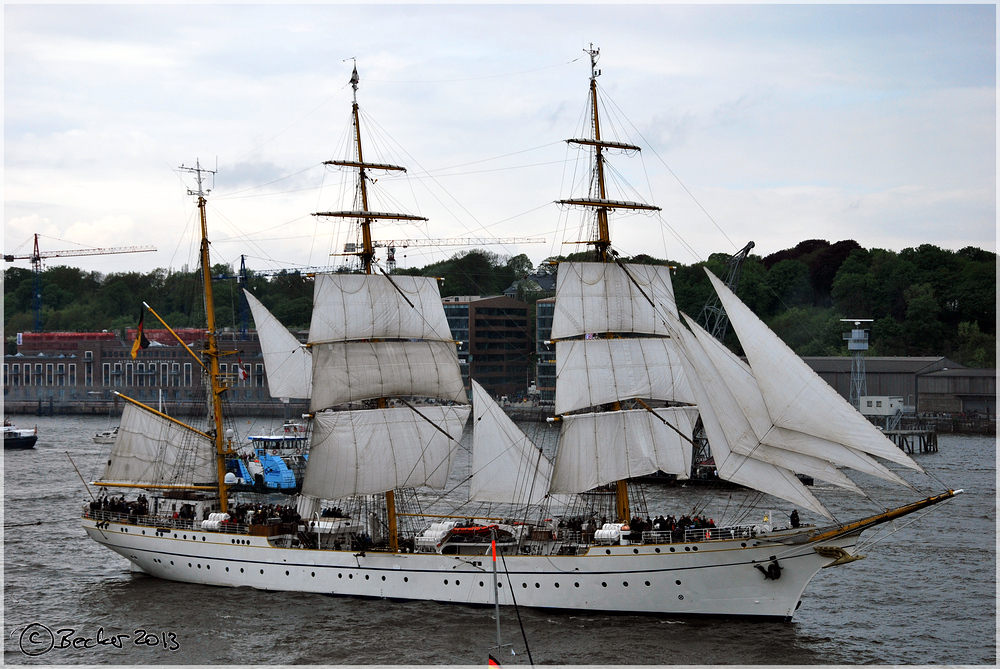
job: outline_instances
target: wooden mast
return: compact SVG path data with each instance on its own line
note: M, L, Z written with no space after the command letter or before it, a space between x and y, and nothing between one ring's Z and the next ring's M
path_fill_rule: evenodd
M591 45L585 51L590 56L591 66L590 89L593 139L571 139L566 141L571 144L593 147L595 151L594 178L591 189L591 195L587 197L559 200L560 204L579 206L595 209L596 215L596 229L590 241L583 242L594 246L596 258L599 262L611 263L616 261L611 247L608 211L615 209L659 211L659 207L642 203L609 199L606 187L604 164L604 149L617 149L627 151L639 151L640 147L622 142L602 140L596 79L601 73L596 67L599 51ZM616 482L616 505L617 521L625 523L629 522L630 514L627 481L621 480ZM621 410L620 403L616 402L612 405L612 410ZM612 333L605 333L604 337L612 337Z
M221 395L226 389L221 382L219 363L220 353L216 338L216 329L206 213L206 196L209 191L203 189L203 173L215 173L200 167L200 163L196 161L194 169L181 166L180 169L195 173L198 185L197 190L188 190L188 194L197 196L197 203L200 215L201 233L201 259L207 323L207 345L204 353L208 359L208 370L211 392L211 404L214 423L214 439L216 451L218 484L221 513L228 513L228 496L225 482L226 464L225 460L229 452L224 433Z

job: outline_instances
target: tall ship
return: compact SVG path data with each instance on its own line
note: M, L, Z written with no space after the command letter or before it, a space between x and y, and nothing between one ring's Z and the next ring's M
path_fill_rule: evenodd
M590 259L559 264L552 338L556 343L558 443L553 457L529 439L473 379L471 406L435 279L379 272L371 232L380 222L420 219L372 207L373 174L402 172L401 166L370 161L363 151L357 68L352 74L353 155L326 164L355 174L354 202L342 210L316 213L357 223L359 272L316 274L309 341L302 345L249 293L273 396L309 398L309 451L300 492L279 502L238 491L239 481L227 467L239 443L224 414L223 392L231 381L220 371L212 304L208 234L200 166L195 194L201 217L207 333L205 350L195 354L211 384L206 426L189 426L129 398L107 466L96 484L108 491L140 489L137 501L107 495L83 508L82 526L90 537L154 577L191 583L380 598L687 616L713 615L790 620L816 573L857 560L861 533L951 498L961 490L921 493L903 477L925 473L811 370L718 279L709 275L746 355L744 361L676 308L668 267L626 262L612 246L609 221L617 212L655 210L651 204L610 197L605 173L610 155L639 152L639 147L602 135L596 49L590 48L589 134L567 142L590 155L589 192L559 202L588 212L584 238ZM688 477L696 426L707 434L719 478L766 494L756 515L744 508L731 521L682 516L649 522L641 490L629 480L659 471ZM846 469L897 484L914 496L906 505L838 521L798 474L865 496ZM455 487L451 467L467 459L470 470ZM471 415L471 455L461 441ZM493 554L501 559L494 587Z

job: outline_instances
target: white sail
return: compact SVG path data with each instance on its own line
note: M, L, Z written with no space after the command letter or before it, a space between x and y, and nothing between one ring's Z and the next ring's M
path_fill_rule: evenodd
M731 323L742 345L774 424L834 442L849 445L857 450L886 459L922 472L922 468L909 458L810 368L740 300L710 272L705 269L721 300Z
M665 310L676 315L676 306L668 266L624 264L625 271L616 263L590 263L564 262L559 265L556 294L556 302L551 333L552 339L563 339L591 333L628 332L655 335L667 335L666 328L656 310Z
M309 343L375 339L416 339L448 341L452 339L444 312L436 279L428 277L398 276L389 277L371 274L317 274L315 283L313 311L309 336Z
M648 398L689 403L695 403L672 340L664 338L637 338L633 339L600 339L559 341L556 345L557 379L555 409L558 415L579 409L631 398Z
M658 470L683 476L689 475L692 455L691 437L698 410L691 406L654 409L656 416L644 409L562 416L563 427L553 473L551 490L560 493L579 493L610 482L654 473Z
M216 485L218 480L214 443L208 436L182 424L127 401L124 408L118 433L107 465L99 481L106 483L158 486Z
M420 406L413 409L408 407L337 412L326 411L315 414L309 458L302 489L303 494L320 499L336 499L350 495L380 493L400 487L427 486L433 488L444 488L453 456L471 408L467 406Z
M819 463L804 461L797 454L819 459L839 467L848 467L909 487L908 483L869 456L847 446L776 426L772 421L753 372L745 363L695 322L684 316L702 349L714 365L719 380L728 390L726 401L732 401L728 413L740 413L751 427L757 444L741 447L744 442L730 443L736 452L792 469L797 472L859 491L843 474L831 474L836 480L817 472L815 468ZM783 456L781 450L792 453Z
M313 345L313 384L311 410L318 411L349 401L392 396L410 396L433 397L463 403L469 403L462 379L455 346L452 342L430 341L384 341L380 342L343 342Z
M269 391L271 397L290 398L307 398L311 397L312 375L312 363L310 350L302 344L248 291L243 290L252 312L263 355Z
M748 424L742 428L734 421L729 421L725 413L731 408L724 405L717 408L713 402L713 394L706 386L710 383L719 383L718 374L707 355L693 335L677 321L673 333L687 370L690 383L698 402L698 406L715 462L718 476L723 479L776 496L829 518L833 517L812 493L808 491L792 470L734 452L731 444L742 440L748 442L745 447L752 450L754 438Z
M473 379L474 427L472 461L472 476L470 482L469 500L523 505L542 503L549 491L553 465L521 430L511 420L482 387Z

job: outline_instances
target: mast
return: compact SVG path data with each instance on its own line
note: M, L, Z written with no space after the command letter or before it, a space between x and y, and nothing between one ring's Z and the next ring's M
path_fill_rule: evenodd
M596 79L602 73L596 67L600 50L592 45L584 51L590 56L591 72L590 81L591 127L593 137L585 139L568 139L567 143L594 148L593 180L589 197L558 200L559 204L595 209L596 219L591 241L583 242L594 247L596 258L599 262L610 263L615 261L614 253L611 249L609 221L609 211L615 209L659 211L659 207L643 203L609 199L605 179L604 153L606 149L640 152L640 147L630 144L602 139L599 113L598 94ZM617 522L628 523L630 516L627 481L618 480L615 489ZM615 402L612 406L613 411L621 410L620 402ZM604 338L614 337L611 333L603 333Z
M201 259L205 296L205 304L207 324L207 345L204 354L208 357L209 365L208 370L211 389L211 403L214 425L214 440L216 453L220 511L225 514L228 509L228 497L224 479L226 474L225 461L228 450L224 437L221 393L227 389L220 382L219 360L220 352L217 344L215 319L206 213L206 195L211 191L203 189L203 174L216 172L202 168L196 159L196 167L190 168L182 165L179 169L196 174L197 190L188 190L188 194L196 196L200 216L201 230Z
M361 210L353 211L319 212L313 215L352 218L358 218L362 237L361 250L356 253L360 260L364 274L373 274L375 253L371 232L371 224L378 219L421 221L427 221L425 217L406 214L370 211L367 184L368 179L367 170L373 169L405 172L405 167L381 163L366 163L364 159L360 126L359 106L357 100L358 85L360 80L355 63L350 82L353 90L352 117L355 134L356 161L324 161L324 164L358 169L358 194ZM393 489L385 493L389 538L389 547L392 552L398 552L397 516ZM387 399L381 396L377 401L378 408L385 409L388 405Z

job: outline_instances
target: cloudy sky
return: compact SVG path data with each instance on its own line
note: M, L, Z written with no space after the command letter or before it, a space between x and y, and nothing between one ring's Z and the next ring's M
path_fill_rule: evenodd
M238 263L242 253L253 270L332 265L352 233L334 220L314 217L312 212L350 208L350 175L321 165L349 153L352 58L357 60L366 160L406 165L406 175L375 174L376 208L428 216L429 223L380 228L375 239L542 238L544 243L491 245L498 254L526 253L534 261L579 249L581 213L561 209L554 200L583 194L587 173L584 154L562 141L585 134L590 42L600 49L602 132L642 146L640 155L612 155L614 196L660 205L661 213L618 218L611 233L622 254L648 253L689 264L716 252L733 253L751 239L762 256L814 237L896 250L929 242L953 250L972 245L996 251L996 11L994 5L391 5L6 5L4 9L4 253L30 254L32 234L42 233L42 251L154 244L158 252L49 260L107 273L196 264L194 179L176 168L199 160L218 173L210 183L209 223L214 262ZM462 250L458 246L398 249L400 266L420 266Z

